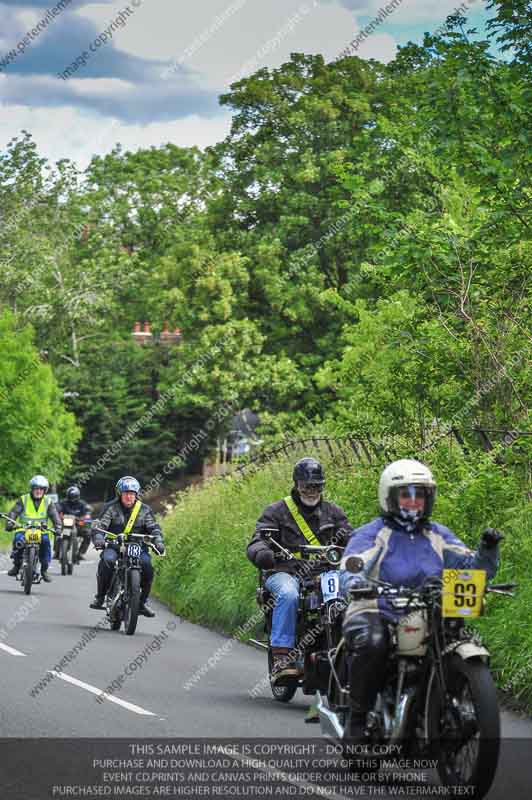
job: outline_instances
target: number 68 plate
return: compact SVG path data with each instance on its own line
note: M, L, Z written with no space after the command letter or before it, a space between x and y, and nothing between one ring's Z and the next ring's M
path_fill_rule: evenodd
M442 616L448 618L472 618L480 616L482 609L482 600L485 592L486 572L478 569L470 570L465 570L443 569Z

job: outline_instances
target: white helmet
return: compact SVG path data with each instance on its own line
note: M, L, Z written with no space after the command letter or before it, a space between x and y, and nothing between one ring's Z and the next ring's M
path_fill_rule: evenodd
M46 492L49 488L49 483L46 477L42 475L36 475L31 478L29 482L29 486L30 492L36 488L43 488Z
M399 516L400 512L398 500L398 488L411 485L426 487L426 498L423 518L430 518L436 495L436 484L429 468L420 462L412 459L402 459L389 464L383 471L379 480L378 495L381 511L385 514L390 514L394 516Z

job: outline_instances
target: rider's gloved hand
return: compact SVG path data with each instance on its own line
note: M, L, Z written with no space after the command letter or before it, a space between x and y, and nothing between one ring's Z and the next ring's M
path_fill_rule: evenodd
M8 532L12 531L16 526L14 521L7 521L5 525L5 530Z
M160 555L163 555L165 551L165 546L162 538L158 538L154 540L154 546Z
M492 549L496 547L504 538L504 536L501 532L494 528L487 528L482 532L481 537L481 544L487 549Z
M255 561L256 565L258 568L266 570L273 569L275 565L275 560L274 553L269 549L265 549L260 551L256 554Z

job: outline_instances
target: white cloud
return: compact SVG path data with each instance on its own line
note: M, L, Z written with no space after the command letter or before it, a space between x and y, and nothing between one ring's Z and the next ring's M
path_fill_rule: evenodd
M472 9L477 10L483 6L482 0L474 0L470 4L469 0L429 0L404 0L387 19L387 24L415 24L427 21L431 21L437 24L444 22L447 16L451 14L461 5L462 1ZM333 0L333 2L340 2L344 7L349 9L358 17L363 16L375 16L381 8L385 7L391 0Z
M387 63L395 57L397 49L397 42L391 35L384 33L374 33L365 40L360 46L355 54L361 58L366 59L375 59L383 63Z
M74 107L65 107L52 111L46 107L28 109L22 106L0 107L0 151L4 149L10 139L20 135L21 129L30 130L41 154L53 161L68 157L77 163L80 168L85 169L94 154L104 154L110 152L119 141L125 149L134 150L152 146L156 147L168 142L184 147L195 145L202 148L222 140L230 130L230 115L208 118L193 115L169 122L158 122L147 125L127 125L116 120L81 111Z
M277 67L289 58L291 52L322 53L327 60L332 60L355 35L358 27L350 12L339 4L329 5L315 0L205 0L187 5L185 10L173 0L152 0L149 4L141 7L113 37L114 46L136 56L156 61L179 62L193 71L196 84L203 89L221 89L226 87L229 79L247 65L253 71L264 66ZM109 7L98 4L84 7L80 12L94 23L100 31L114 16ZM181 79L175 72L170 79L175 82Z

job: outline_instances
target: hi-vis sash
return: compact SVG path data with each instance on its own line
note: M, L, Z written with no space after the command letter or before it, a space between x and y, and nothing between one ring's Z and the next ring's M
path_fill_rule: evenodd
M307 541L309 545L317 546L321 546L321 544L299 511L296 504L290 495L284 498L284 501L290 512L300 531ZM301 552L296 552L292 554L297 557L301 557Z
M124 529L123 533L126 534L132 533L131 532L136 520L142 504L141 501L137 500L134 506L128 521Z

